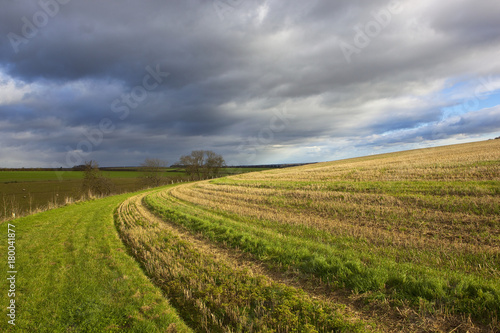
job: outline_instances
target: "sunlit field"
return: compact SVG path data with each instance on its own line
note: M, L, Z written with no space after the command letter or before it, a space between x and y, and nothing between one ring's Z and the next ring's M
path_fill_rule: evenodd
M376 309L386 306L390 309L385 319L387 325L418 325L444 327L450 330L471 318L479 325L496 326L500 307L500 140L388 154L243 175L181 185L144 197L145 205L170 225L192 233L218 247L234 249L261 263L272 271L306 280L313 280L333 293L350 295ZM221 282L221 288L226 288L226 282ZM177 262L174 255L170 262Z

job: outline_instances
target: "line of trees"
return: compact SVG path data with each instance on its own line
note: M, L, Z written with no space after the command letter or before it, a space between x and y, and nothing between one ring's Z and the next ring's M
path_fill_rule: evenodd
M223 157L210 150L196 150L187 155L182 156L176 166L184 168L187 175L194 180L198 180L218 177L226 164ZM82 186L82 192L90 197L95 196L103 196L111 194L115 188L114 184L110 179L103 176L96 161L90 160L75 168L84 172L84 176ZM155 158L147 158L140 166L141 175L140 182L143 187L156 187L167 184L170 179L164 175L168 166L167 162L163 160Z
M187 155L183 155L175 165L177 167L183 168L188 176L194 180L198 180L211 178L219 176L222 170L226 165L224 158L220 155L208 150L196 150ZM157 187L168 183L169 178L165 177L165 172L168 165L166 161L155 158L147 158L141 165L140 169L142 173L142 185L149 187Z

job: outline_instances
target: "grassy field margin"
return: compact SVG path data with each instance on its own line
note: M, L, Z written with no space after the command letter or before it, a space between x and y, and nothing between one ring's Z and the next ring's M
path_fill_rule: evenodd
M64 331L87 332L191 332L178 316L176 311L163 296L160 290L149 281L137 263L127 254L127 250L117 235L113 219L113 212L119 204L134 194L125 194L76 204L0 224L0 253L7 254L8 242L8 223L15 225L16 269L15 298L8 297L9 285L7 278L7 255L3 255L0 295L1 312L0 331L13 332L59 332ZM16 308L15 327L8 323L7 309L10 299L15 299Z

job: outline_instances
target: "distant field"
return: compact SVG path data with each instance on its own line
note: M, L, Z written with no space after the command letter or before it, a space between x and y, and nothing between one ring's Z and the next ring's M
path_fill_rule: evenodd
M0 183L18 182L37 181L58 181L59 179L57 175L59 174L62 179L63 180L83 179L83 172L73 171L60 172L52 171L0 171Z
M307 281L316 279L318 289L322 286L335 294L349 294L365 302L381 313L378 321L409 331L436 326L445 331L450 331L459 326L463 329L469 325L463 316L470 316L485 329L499 330L498 321L500 314L500 139L484 142L388 154L243 175L181 185L144 197L146 206L174 226L198 235L215 246L245 253L276 272Z
M14 213L18 215L36 211L37 208L52 207L56 206L79 199L82 195L81 189L82 181L84 175L83 171L0 171L0 218L9 217ZM117 194L139 190L143 186L141 183L141 177L142 173L139 171L113 171L103 170L101 174L105 177L110 178L114 186L113 192ZM170 180L188 179L188 177L182 169L174 168L167 168L163 175ZM227 168L223 170L222 175L231 175L260 170L267 170L260 168Z
M79 180L83 179L84 171L0 171L0 187L2 183L16 183L36 181L56 181ZM136 178L140 177L140 171L107 171L105 170L101 173L106 177L113 179L120 178ZM258 171L264 171L270 169L262 168L227 168L223 170L222 175L230 175ZM185 177L185 173L183 170L175 169L169 169L164 174L165 177Z
M71 201L80 199L82 195L81 189L83 176L83 172L79 171L67 171L58 173L54 171L0 171L0 218L5 217L10 217L12 213L21 214L33 211L40 207L54 207ZM118 171L104 171L103 175L111 179L114 185L114 193L123 193L140 189L139 179L140 175L138 172Z
M269 170L271 170L274 168L226 168L224 172L225 174L229 175L233 175L251 172L257 172Z
M84 171L0 171L0 183L18 182L41 181L55 181L78 180L83 179ZM137 178L140 176L140 172L134 171L102 171L103 176L114 179L117 178ZM165 175L174 175L179 176L185 174L182 172L166 172Z

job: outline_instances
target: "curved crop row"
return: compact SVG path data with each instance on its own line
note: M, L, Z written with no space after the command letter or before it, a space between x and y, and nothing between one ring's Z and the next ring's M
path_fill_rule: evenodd
M498 194L500 183L500 156L499 141L481 143L335 162L249 174L184 185L145 198L147 206L162 217L217 243L240 249L275 267L295 270L318 277L331 286L391 300L395 304L409 302L416 307L447 313L465 313L494 324L500 313L500 229ZM346 183L347 174L352 174L351 183ZM463 182L454 186L456 178Z
M144 267L147 273L157 285L161 287L187 323L197 331L224 332L305 332L362 331L364 325L359 322L345 319L340 316L342 309L332 303L313 299L305 292L271 280L248 269L232 263L221 251L182 232L148 213L142 206L141 196L124 202L117 211L116 222L120 235L135 257Z
M336 238L309 230L300 226L287 226L269 221L247 218L218 211L213 211L188 203L167 195L146 197L147 205L166 220L174 221L188 229L202 234L210 240L249 252L268 264L296 269L322 278L324 282L343 288L358 292L381 292L385 297L402 300L408 300L418 305L423 301L436 308L444 306L453 312L470 313L481 318L495 318L500 308L500 289L496 279L488 279L456 271L435 269L412 263L399 263L397 258L380 256L380 253L371 254L365 243L346 237Z

